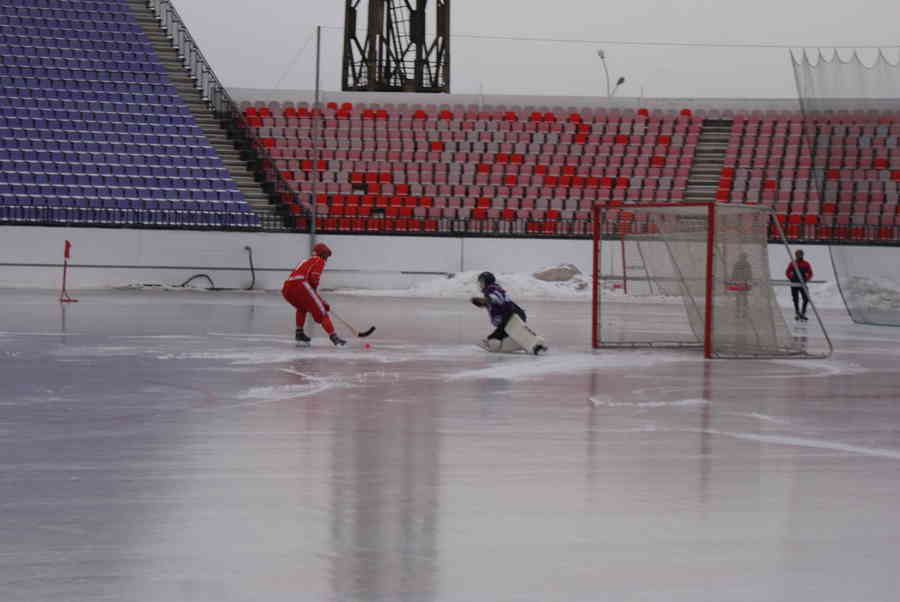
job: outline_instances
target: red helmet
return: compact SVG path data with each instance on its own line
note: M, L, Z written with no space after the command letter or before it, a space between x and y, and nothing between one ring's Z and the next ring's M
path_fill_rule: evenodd
M314 245L312 250L314 254L324 259L328 259L332 255L332 251L330 249L326 244L319 242Z

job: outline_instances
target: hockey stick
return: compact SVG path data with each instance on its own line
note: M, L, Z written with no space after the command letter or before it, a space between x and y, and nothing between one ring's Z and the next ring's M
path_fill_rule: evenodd
M336 312L332 309L330 313L352 332L353 335L360 338L364 338L370 336L376 329L374 325L369 327L367 330L361 332L355 328L348 322L344 319Z

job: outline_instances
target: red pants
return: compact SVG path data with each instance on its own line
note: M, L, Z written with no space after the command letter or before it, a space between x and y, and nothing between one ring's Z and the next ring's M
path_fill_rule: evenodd
M305 280L291 280L284 283L282 293L286 301L296 308L296 328L302 329L305 323L307 313L311 314L314 320L322 326L329 336L335 332L333 325L325 308L324 303L315 290Z

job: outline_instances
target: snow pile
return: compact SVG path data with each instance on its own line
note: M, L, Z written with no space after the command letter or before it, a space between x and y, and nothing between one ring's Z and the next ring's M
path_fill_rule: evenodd
M845 307L838 287L835 281L827 281L822 283L808 284L808 287L811 299L816 308L821 309L844 309ZM790 309L793 308L790 285L774 286L777 300L780 306Z
M578 273L567 281L546 281L538 279L534 275L525 273L495 273L499 284L508 292L513 299L544 298L589 300L591 296L591 280ZM440 277L412 285L410 288L401 290L367 290L351 289L339 290L341 294L381 296L394 296L444 298L466 298L480 294L477 278L481 271L467 271L455 274L449 278Z
M900 310L900 283L886 279L877 281L866 277L850 277L845 284L844 291L850 305L866 308L870 310L887 312Z
M504 287L513 299L564 299L589 301L591 297L591 279L578 273L569 280L556 282L542 280L529 273L497 273L498 284ZM480 271L468 271L455 274L450 278L439 277L415 284L406 289L373 290L369 289L345 289L337 291L343 294L366 296L398 296L428 298L466 298L479 294L477 278ZM844 304L838 288L834 281L808 285L815 306L822 309L844 309ZM863 292L881 303L879 307L894 303L890 308L897 308L900 304L900 285L895 289L878 288L871 282L864 283L859 279L857 286L859 294ZM627 295L621 290L609 286L606 293L612 300L619 299L624 302L671 303L681 302L680 297L668 297L637 295ZM779 304L786 308L793 308L789 286L774 286Z
M542 280L529 273L496 273L498 283L505 288L513 299L561 299L591 301L591 278L578 273L569 280L556 282ZM480 271L468 271L456 274L449 278L439 277L415 284L406 289L373 290L369 289L344 289L337 291L343 294L363 296L395 296L429 298L467 298L479 294L477 278ZM824 309L844 309L844 304L837 286L834 280L809 286L811 297L817 308ZM681 303L680 297L669 297L638 295L627 295L620 289L609 285L605 294L611 299L626 302L664 303ZM774 286L779 306L793 308L789 286ZM900 285L894 291L877 291L885 299L893 299L900 304ZM877 294L875 288L870 286L871 295Z

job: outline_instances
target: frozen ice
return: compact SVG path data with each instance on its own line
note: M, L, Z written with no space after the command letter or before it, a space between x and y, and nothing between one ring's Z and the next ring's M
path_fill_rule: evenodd
M510 287L552 349L546 356L487 354L474 344L490 330L485 314L466 303L472 283L466 275L461 282L428 285L396 296L326 293L329 303L354 323L378 325L375 335L337 350L315 326L311 348L294 345L292 312L278 295L149 290L79 291L77 304L61 305L52 291L0 291L4 310L0 315L0 595L4 602L315 600L352 601L723 601L896 600L900 531L900 414L899 329L854 325L823 291L813 291L837 348L828 360L703 360L697 350L590 350L590 296L575 290L551 295L524 278ZM678 312L677 304L662 304L658 312Z

